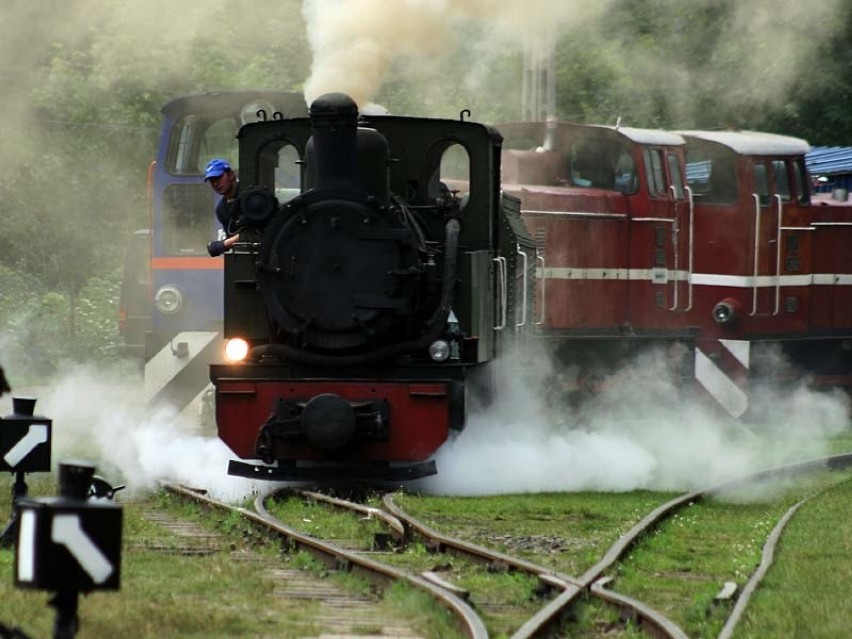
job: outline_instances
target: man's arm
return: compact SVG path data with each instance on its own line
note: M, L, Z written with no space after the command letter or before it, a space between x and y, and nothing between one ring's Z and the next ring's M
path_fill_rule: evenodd
M239 241L239 234L235 234L223 240L218 240L211 242L206 246L211 257L217 257L233 247L233 245Z

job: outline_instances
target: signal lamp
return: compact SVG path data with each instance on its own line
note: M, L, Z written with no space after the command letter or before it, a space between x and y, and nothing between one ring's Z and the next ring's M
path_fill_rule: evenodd
M163 285L156 293L154 299L155 306L161 313L168 314L173 314L177 312L182 308L183 302L183 297L181 292L173 285Z
M429 355L433 361L440 362L444 362L449 358L451 351L449 343L445 340L437 340L431 344L428 349Z
M228 341L225 348L225 354L227 359L232 362L238 362L243 360L247 355L249 350L249 346L247 342L240 338L235 338Z

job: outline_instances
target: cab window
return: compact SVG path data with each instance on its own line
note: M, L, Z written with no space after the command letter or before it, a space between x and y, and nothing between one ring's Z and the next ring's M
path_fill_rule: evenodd
M289 201L301 193L301 167L299 154L295 146L291 144L286 144L278 150L278 161L274 172L275 186L274 184L275 195L280 204Z
M806 168L804 164L801 160L797 159L793 161L793 174L796 192L798 198L798 202L803 205L810 205L810 193L809 186L810 182L808 178Z
M754 193L758 195L759 204L764 207L769 205L770 200L769 183L768 178L767 165L762 163L755 163L753 166L753 185Z
M671 181L674 191L674 197L679 200L684 198L684 187L682 178L680 162L677 155L673 153L669 153L667 156L667 161L669 173L671 177Z
M665 179L662 156L662 151L658 149L649 149L645 148L643 152L645 163L647 188L651 196L659 196L664 194L666 190L666 186Z
M782 201L787 202L791 201L791 195L786 162L782 160L774 160L772 163L772 167L775 184L775 193L781 197Z
M686 171L687 183L692 190L694 195L702 204L720 205L733 204L737 198L737 185L734 155L697 142L690 144L687 150Z
M214 193L206 183L193 183L191 184L171 184L164 190L162 200L162 236L164 244L163 248L168 255L207 255L206 246L214 232Z
M570 182L573 186L611 190L627 194L635 193L638 184L635 165L629 148L616 141L596 138L592 139L579 139L571 147L569 165L571 177Z
M427 193L428 198L434 200L442 196L448 191L456 191L461 201L461 209L465 207L469 198L470 184L470 174L471 170L469 154L463 145L455 143L447 147L442 153L438 172L433 174L429 182Z
M190 114L179 119L172 130L167 159L167 168L172 175L200 175L208 161L215 158L227 158L233 167L238 165L238 146L236 136L239 126L237 119L230 116L211 121L194 114Z

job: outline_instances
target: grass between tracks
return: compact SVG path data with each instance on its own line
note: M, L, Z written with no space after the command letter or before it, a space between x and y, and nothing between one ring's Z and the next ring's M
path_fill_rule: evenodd
M785 637L831 639L849 638L852 625L852 609L849 605L849 585L852 581L852 482L847 481L826 492L814 501L804 504L790 523L777 551L777 561L753 599L748 614L741 623L742 627L738 637L753 639L769 637Z
M316 604L271 596L276 582L263 571L264 566L293 568L312 571L354 591L368 591L368 584L352 576L330 573L303 553L281 556L276 545L258 546L258 538L248 544L245 527L236 516L208 512L195 506L183 504L163 493L144 501L124 503L121 591L94 593L80 598L80 638L199 638L266 637L287 638L319 636L324 629L311 624ZM10 627L18 627L32 637L51 637L55 611L47 605L50 594L13 587L15 553L13 548L0 549L0 622ZM386 598L388 609L398 610L428 637L453 637L453 631L443 611L432 609L431 602L405 588L394 588ZM154 505L178 517L196 521L211 536L177 540L159 525L146 519L142 512ZM56 495L55 479L49 476L28 479L31 497ZM0 519L5 524L10 515L9 502L0 503ZM234 559L250 547L260 561ZM10 494L11 481L0 477L0 494Z

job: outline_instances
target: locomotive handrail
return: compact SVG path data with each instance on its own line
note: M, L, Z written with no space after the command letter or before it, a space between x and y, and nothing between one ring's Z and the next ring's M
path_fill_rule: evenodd
M534 323L536 325L542 325L545 321L545 311L546 295L545 297L546 281L545 270L546 266L544 257L536 252L536 261L541 260L541 276L540 280L541 298L541 309L540 320Z
M760 216L760 197L757 193L753 193L752 196L755 207L755 229L753 267L753 276L752 291L753 295L751 316L756 315L757 311L758 285L759 255Z
M783 199L781 194L774 194L778 205L776 240L776 263L775 286L775 306L773 316L778 315L780 308L780 287L781 254L782 246L781 240L783 211Z
M528 257L526 253L520 249L520 245L516 242L516 252L522 259L522 271L523 275L522 282L522 314L521 321L515 325L518 328L524 326L527 321L527 303L528 281L527 269L528 267Z
M505 257L499 256L492 259L497 265L498 283L500 287L500 302L501 322L492 328L495 330L502 330L506 327L507 319L507 299L508 299L506 282L507 276L507 262Z
M680 255L679 248L679 239L680 231L677 210L677 193L674 185L670 185L669 189L672 195L672 246L674 259L673 296L673 304L669 309L671 312L677 310L679 302L679 289L677 275L679 264Z
M693 304L693 285L692 278L694 270L694 195L691 187L685 185L684 189L687 194L689 217L689 253L687 278L688 286L688 304L685 311L691 311Z

